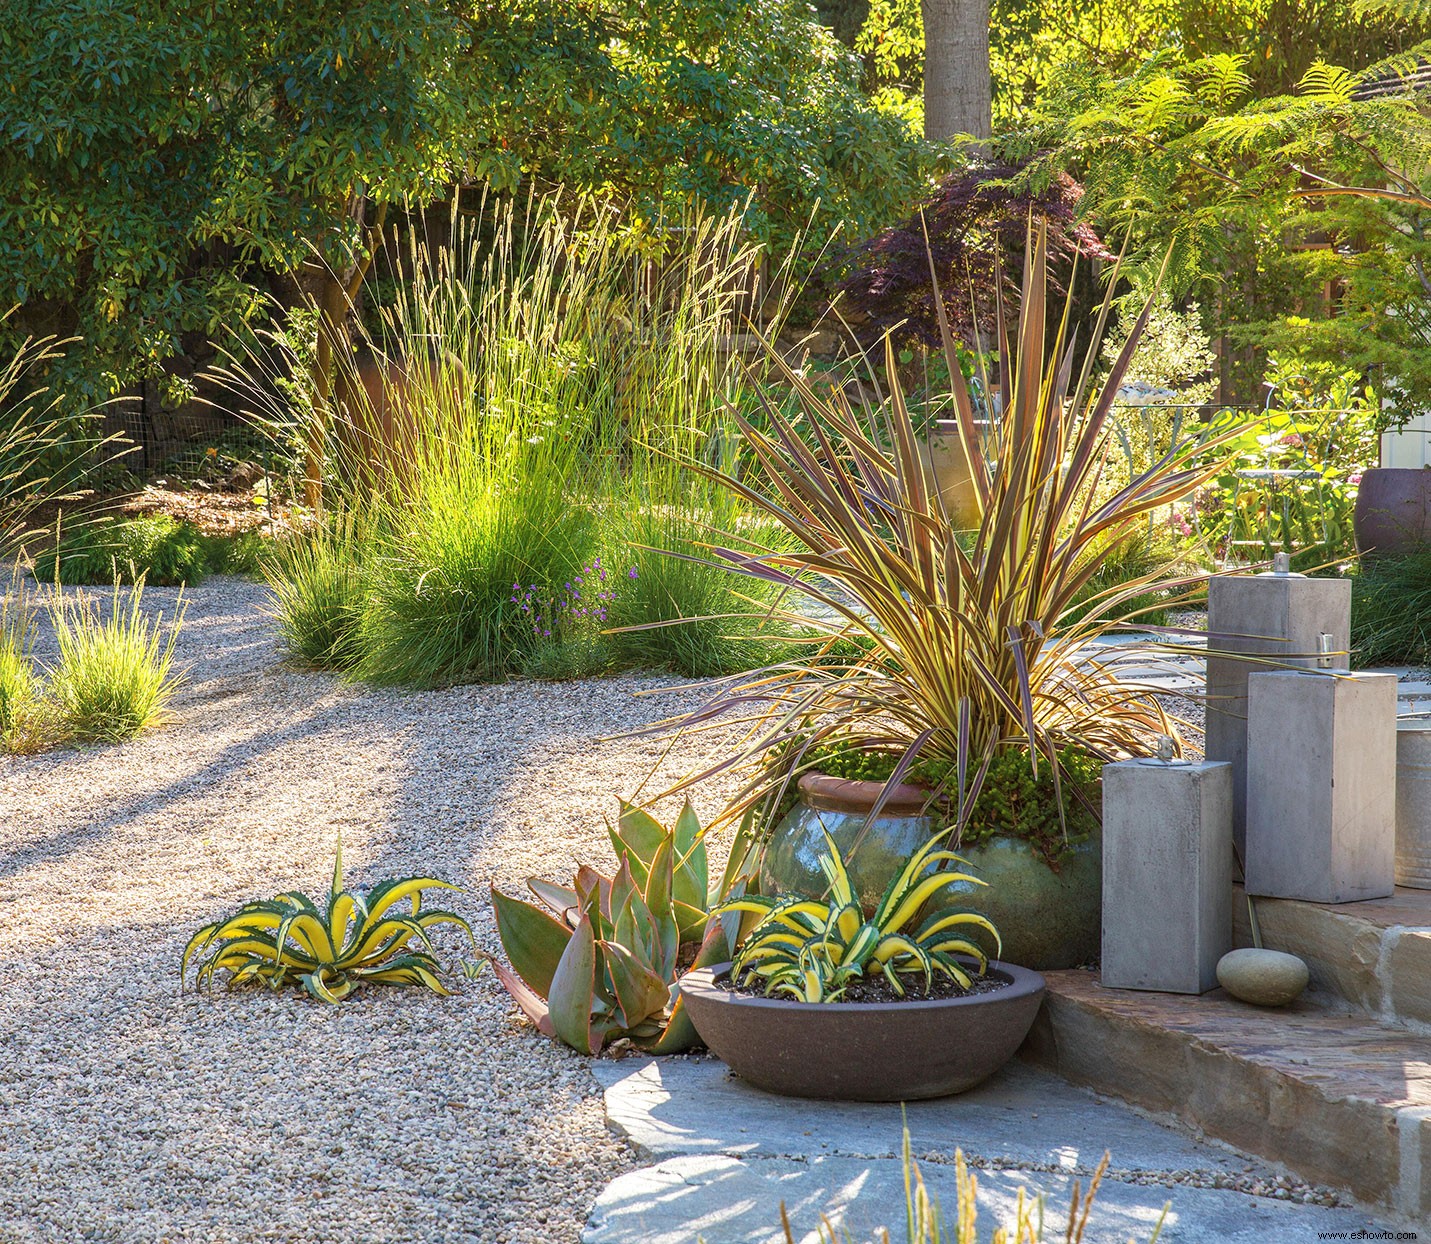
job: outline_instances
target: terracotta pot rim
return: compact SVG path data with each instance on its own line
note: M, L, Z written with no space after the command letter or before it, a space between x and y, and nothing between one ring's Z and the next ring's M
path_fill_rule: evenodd
M798 790L805 803L812 808L830 811L869 812L875 805L886 786L886 782L841 778L813 771L802 775L798 782ZM882 809L882 815L923 814L929 807L934 793L928 788L910 783L899 783Z
M1042 994L1046 988L1045 978L1036 971L997 960L989 960L987 970L1008 977L1011 983L1004 988L993 992L956 997L895 1002L840 1002L810 1003L781 998L755 997L718 988L713 981L730 970L730 961L691 971L680 979L679 986L683 993L688 987L707 1000L724 1005L774 1011L788 1011L803 1014L843 1014L852 1016L876 1013L910 1013L976 1006L985 1003L1005 1002Z

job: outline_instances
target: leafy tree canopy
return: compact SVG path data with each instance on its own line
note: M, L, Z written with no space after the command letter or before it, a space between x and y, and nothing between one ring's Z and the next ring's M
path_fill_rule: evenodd
M877 109L858 91L859 65L798 0L697 0L676 6L633 0L194 0L0 0L0 46L11 90L0 94L0 304L23 304L13 323L26 331L81 335L85 350L71 359L64 382L77 398L104 397L178 352L186 334L217 335L257 315L266 278L303 269L343 281L361 264L384 203L422 203L462 180L487 180L500 190L533 180L629 196L647 221L695 201L721 206L755 195L751 226L769 236L788 240L820 199L828 216L864 230L905 206L919 191L927 154L901 117Z
M1356 72L1316 61L1289 93L1258 97L1249 56L1221 53L1190 60L1174 51L1152 58L1125 76L1069 66L1052 81L1035 119L1003 139L1007 153L1033 156L1033 179L1072 167L1085 177L1085 210L1105 230L1130 239L1134 267L1149 277L1171 248L1170 286L1209 299L1216 327L1245 348L1242 392L1251 397L1267 350L1325 360L1374 376L1395 420L1411 415L1416 397L1431 388L1431 242L1431 125L1420 68L1430 44Z

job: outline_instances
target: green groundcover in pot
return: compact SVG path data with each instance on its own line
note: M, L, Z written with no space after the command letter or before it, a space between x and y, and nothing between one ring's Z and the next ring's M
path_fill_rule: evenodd
M941 905L951 902L986 914L1002 933L1002 961L1041 971L1072 967L1095 960L1099 952L1101 929L1101 835L1096 833L1061 854L1055 871L1038 851L1020 839L997 835L960 850L985 886L964 885L941 896ZM811 774L801 777L799 800L775 830L760 875L762 891L823 895L827 885L818 861L826 850L824 835L827 831L843 852L861 903L872 912L894 872L940 827L940 820L921 811L928 793L917 787L902 787L872 823L867 818L883 784Z

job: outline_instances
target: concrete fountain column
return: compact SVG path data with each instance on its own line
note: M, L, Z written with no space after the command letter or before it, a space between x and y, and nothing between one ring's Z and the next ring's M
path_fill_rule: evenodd
M1349 579L1314 579L1290 572L1288 555L1278 554L1271 572L1250 576L1215 577L1209 583L1206 731L1205 753L1208 760L1227 761L1233 768L1233 838L1239 852L1244 852L1247 820L1248 678L1255 670L1273 668L1245 658L1266 658L1280 668L1343 670L1349 669L1351 586Z
M1325 903L1338 903L1388 897L1394 891L1397 759L1397 678L1391 673L1253 672L1248 680L1246 848L1244 856L1247 894Z
M1103 908L1101 977L1104 987L1195 994L1217 988L1216 964L1232 947L1232 766L1226 762L1172 761L1169 746L1166 759L1129 760L1106 765L1103 771Z

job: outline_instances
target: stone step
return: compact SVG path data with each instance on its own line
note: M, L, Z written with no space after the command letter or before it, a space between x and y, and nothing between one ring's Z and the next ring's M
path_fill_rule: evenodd
M1070 1080L1152 1111L1174 1115L1201 1133L1280 1164L1304 1179L1345 1189L1355 1197L1423 1224L1431 1220L1431 1036L1385 1027L1364 1016L1330 1010L1311 995L1284 1009L1264 1010L1235 1001L1219 989L1201 997L1102 989L1095 971L1047 972L1048 996L1022 1055Z
M796 1244L831 1244L820 1223L826 1215L840 1244L904 1238L905 1192L901 1136L952 1226L959 1203L956 1150L976 1173L979 1222L969 1236L984 1241L995 1222L1008 1225L1020 1188L1046 1200L1049 1243L1065 1240L1066 1211L1077 1180L1085 1191L1102 1154L1111 1155L1082 1244L1119 1244L1150 1239L1161 1221L1161 1244L1265 1244L1269 1241L1395 1238L1396 1222L1327 1189L1311 1187L1225 1146L1208 1144L1017 1061L983 1084L957 1097L907 1103L847 1103L779 1098L744 1083L711 1058L593 1059L590 1069L604 1088L607 1122L648 1164L613 1181L598 1198L581 1240L591 1244L786 1244L780 1210L786 1210Z
M1431 1034L1431 891L1398 887L1392 898L1330 905L1293 900L1261 898L1254 899L1264 946L1294 954L1308 962L1314 988L1342 999L1379 1021ZM1253 945L1246 897L1240 887L1236 887L1233 907L1236 945Z

